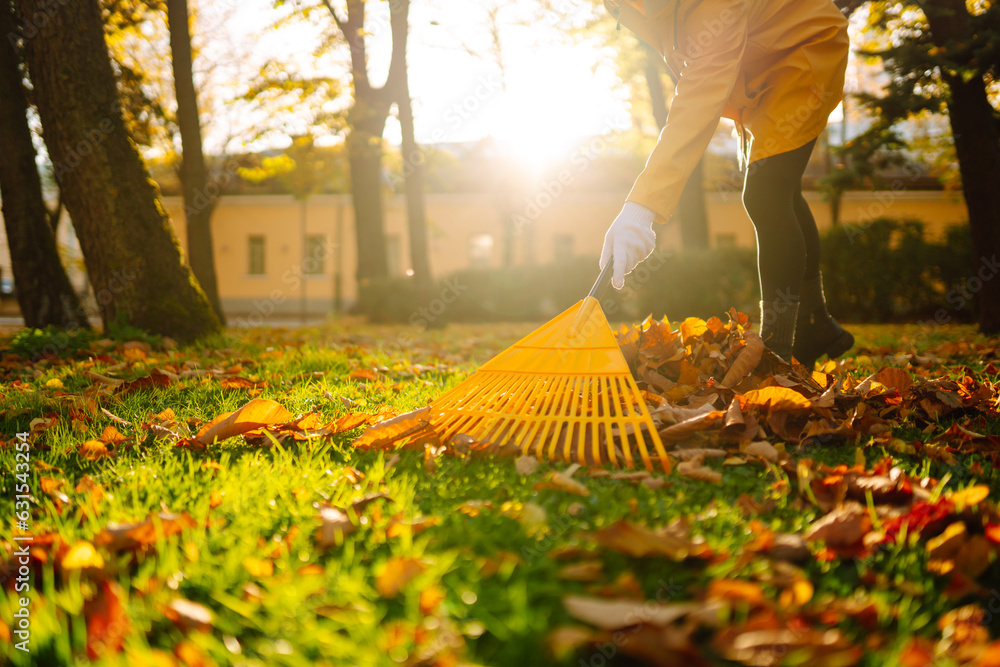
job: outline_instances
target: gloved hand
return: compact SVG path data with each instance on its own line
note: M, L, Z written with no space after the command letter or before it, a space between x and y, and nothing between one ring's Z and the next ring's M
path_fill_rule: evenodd
M626 202L622 210L609 228L606 234L599 267L603 270L609 260L613 259L613 267L612 286L616 289L621 289L624 285L624 276L630 272L655 249L656 236L652 228L655 217L654 212L634 202Z

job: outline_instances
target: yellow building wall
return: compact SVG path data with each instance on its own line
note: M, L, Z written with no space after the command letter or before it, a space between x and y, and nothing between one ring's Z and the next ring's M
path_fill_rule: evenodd
M223 196L215 209L212 226L220 294L227 311L237 314L299 313L304 293L308 309L315 313L329 312L333 307L336 277L340 275L342 300L348 306L357 296L354 217L349 195L316 195L303 204L290 196ZM605 231L620 209L626 193L564 193L557 197L534 196L513 207L513 218L519 222L511 232L516 265L532 260L543 264L567 255L599 257ZM433 194L426 197L432 272L439 277L472 266L501 266L505 239L500 207L490 194ZM841 223L865 223L880 217L920 219L926 223L929 237L938 239L947 226L968 219L960 192L848 192L841 203ZM738 192L718 192L707 194L710 243L753 247L756 238ZM410 268L405 202L402 196L385 200L385 230L389 248L390 271L400 276ZM326 242L323 273L302 279L303 225L306 235L321 235ZM249 275L249 237L257 235L265 238L265 275ZM805 195L821 230L831 227L830 205L811 191ZM186 249L182 200L168 196L163 199L182 244ZM658 244L666 249L680 247L679 225L671 224L658 228ZM484 237L492 238L492 252L476 255L472 250L478 238L480 254Z

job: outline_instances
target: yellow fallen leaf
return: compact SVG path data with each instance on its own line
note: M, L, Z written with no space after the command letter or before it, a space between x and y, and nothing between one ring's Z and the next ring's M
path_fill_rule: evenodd
M960 510L964 507L969 506L976 506L988 497L990 488L985 485L975 485L951 494L950 499L955 504L957 509Z
M243 567L252 577L265 577L273 575L274 569L274 563L270 560L251 557L248 557L243 560Z
M45 387L51 389L63 389L64 386L60 379L54 378L49 380L45 382Z
M810 400L798 392L790 388L777 386L770 386L759 389L751 390L742 395L740 399L742 409L755 407L772 410L785 410L808 409L811 404Z
M96 550L93 544L88 541L80 540L73 545L63 556L61 562L62 568L68 570L90 568L100 568L104 567L105 563L103 556Z

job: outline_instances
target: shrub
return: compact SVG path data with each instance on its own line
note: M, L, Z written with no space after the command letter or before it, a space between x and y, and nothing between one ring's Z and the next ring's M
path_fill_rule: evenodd
M971 295L960 304L954 295L959 285L965 285L970 266L971 242L967 225L957 225L949 228L943 243L927 241L923 222L880 218L863 225L845 225L829 229L822 239L822 266L828 308L835 316L852 321L881 322L930 318L939 308L946 308L960 318L970 319L973 311Z
M828 230L822 239L822 264L828 307L833 315L848 322L876 322L927 319L944 307L955 320L972 320L976 295L970 287L972 244L967 224L949 227L942 242L927 241L922 221L881 218L864 225L842 225ZM368 298L363 312L373 321L439 326L447 322L531 321L549 319L586 295L598 274L596 257L573 259L547 265L462 270L436 282L430 298L418 299L411 278L394 278L368 284L365 288ZM628 277L623 291L608 289L601 303L609 321L634 320L649 315L677 320L692 316L704 318L724 315L731 307L755 317L760 296L755 249L730 247L704 250L660 251L653 254Z
M42 329L24 329L18 332L10 341L10 350L24 358L35 360L42 358L54 358L71 356L83 350L88 350L91 342L97 337L92 330L79 328L73 329L53 326L49 326Z
M626 282L626 289L635 290L639 318L649 314L656 318L665 316L672 320L682 319L691 316L705 318L724 315L731 307L752 314L757 311L759 299L759 282L757 272L755 250L746 248L720 248L701 250L665 251L656 253L647 259ZM643 280L642 269L644 265L652 265L648 280Z

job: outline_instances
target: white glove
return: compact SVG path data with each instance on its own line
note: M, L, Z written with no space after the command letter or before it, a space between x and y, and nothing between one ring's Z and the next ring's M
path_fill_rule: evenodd
M626 202L622 210L607 231L600 261L600 268L603 270L609 260L613 258L613 267L612 286L616 289L621 289L624 285L624 276L630 272L655 249L656 237L652 228L655 217L654 212L634 202Z

